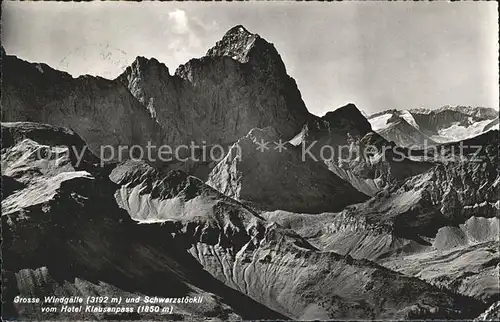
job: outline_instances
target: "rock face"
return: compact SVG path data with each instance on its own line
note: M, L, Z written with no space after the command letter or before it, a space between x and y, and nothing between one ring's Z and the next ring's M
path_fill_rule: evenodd
M477 107L469 107L457 106L455 107L446 106L435 110L418 109L406 110L389 110L377 113L370 116L368 118L374 130L385 138L401 146L407 146L422 147L425 142L427 146L435 145L436 142L443 143L463 140L469 138L479 135L492 129L498 129L498 111L491 108Z
M13 56L3 55L3 110L2 121L33 121L71 127L86 140L93 151L98 153L102 145L139 145L146 146L149 141L154 145L165 144L176 146L189 143L230 144L244 136L253 128L272 125L287 140L298 132L304 121L312 117L307 110L295 82L287 73L280 56L272 44L241 26L237 26L228 31L224 37L200 59L193 59L178 68L172 77L167 67L155 59L138 58L116 80L107 80L99 77L85 76L73 79L69 74L55 70L44 64L34 64L23 61Z
M394 114L387 122L391 124L387 127L382 129L378 132L380 135L388 140L396 142L400 146L413 148L434 146L436 143L413 126L406 120L398 115Z
M477 318L473 321L496 321L500 319L500 301L497 301L497 302L493 304L484 312Z
M75 79L66 73L55 70L44 64L34 64L21 60L14 56L2 55L2 122L9 121L28 121L44 123L72 128L85 139L92 151L99 155L103 145L117 146L122 145L130 146L136 144L145 146L149 140L155 144L161 137L161 132L154 121L143 107L130 93L127 88L119 83L101 78L89 76L82 76Z
M2 175L5 176L10 191L25 187L38 177L51 176L70 171L89 171L98 176L97 170L105 174L106 168L96 167L100 162L98 158L93 155L84 141L74 131L64 128L29 122L16 122L12 123L2 123L1 133L2 137Z
M279 209L297 212L319 213L319 212L340 210L347 205L366 200L366 196L355 189L346 182L327 169L324 165L305 158L299 149L290 144L283 143L282 147L275 145L283 141L273 128L266 128L262 130L254 129L246 136L235 143L224 159L210 173L207 183L228 196L262 210L275 210ZM266 141L267 146L258 151L259 145Z
M140 57L117 79L129 88L132 94L147 108L158 123L165 129L173 129L163 140L172 145L185 144L193 140L199 143L203 141L213 144L233 143L248 133L253 128L272 125L284 138L290 139L310 116L302 100L295 82L286 72L285 66L274 46L259 36L251 33L241 26L236 26L227 32L221 40L200 59L193 59L176 70L174 76L170 76L167 68L154 59L148 60Z

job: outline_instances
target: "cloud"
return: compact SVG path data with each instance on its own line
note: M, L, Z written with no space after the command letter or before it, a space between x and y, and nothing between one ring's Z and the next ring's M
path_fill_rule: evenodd
M179 9L175 9L175 10L168 13L168 17L169 19L173 24L173 32L179 34L186 34L190 33L189 23L187 15L185 11Z
M174 61L176 65L184 63L190 59L201 55L207 50L206 45L203 43L208 33L212 32L218 28L216 21L208 22L204 22L192 15L181 9L176 9L168 12L168 19L171 26L168 31L169 37L169 43L168 47L170 56Z

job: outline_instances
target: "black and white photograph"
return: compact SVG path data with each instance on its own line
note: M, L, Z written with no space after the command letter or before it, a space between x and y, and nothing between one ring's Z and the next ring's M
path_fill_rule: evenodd
M498 3L493 1L368 1L308 2L276 1L221 2L97 1L74 2L1 1L1 259L2 321L399 321L403 320L500 321L500 270L499 47Z

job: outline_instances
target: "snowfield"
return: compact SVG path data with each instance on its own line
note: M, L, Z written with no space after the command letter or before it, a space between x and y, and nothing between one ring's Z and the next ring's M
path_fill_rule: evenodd
M438 142L448 142L464 140L465 139L476 136L482 133L485 126L489 124L493 120L486 120L482 121L476 122L469 126L458 125L460 124L458 122L447 128L439 130L437 135L430 137L434 140Z
M385 114L369 119L370 125L371 123L372 129L373 131L377 131L383 129L387 127L387 121L391 118L393 114L391 113L387 114Z

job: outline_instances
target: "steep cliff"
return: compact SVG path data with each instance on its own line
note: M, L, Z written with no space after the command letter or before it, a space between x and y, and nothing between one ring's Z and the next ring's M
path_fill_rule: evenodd
M135 144L146 145L149 140L156 145L162 135L160 129L144 108L130 93L127 88L117 82L91 76L82 76L75 79L66 73L55 70L44 64L31 63L21 60L14 56L4 55L2 59L2 121L32 121L68 127L74 130L84 138L92 151L99 156L102 146L109 145L116 147L120 145L130 146Z

